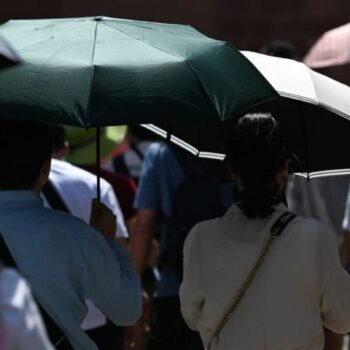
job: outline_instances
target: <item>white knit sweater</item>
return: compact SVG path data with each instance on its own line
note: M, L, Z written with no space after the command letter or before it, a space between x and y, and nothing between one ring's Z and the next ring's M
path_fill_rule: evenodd
M340 265L333 232L316 220L297 217L286 228L273 244L262 266L231 319L226 325L218 338L213 341L211 350L307 350L319 350L323 348L323 326L339 333L350 332L350 278ZM270 232L271 227L281 213L288 209L280 203L272 215L265 219L248 219L237 206L233 205L223 217L201 223L195 226L187 238L184 249L184 278L180 291L181 308L184 317L190 328L198 330L205 345L230 304L236 292L249 272L264 243Z

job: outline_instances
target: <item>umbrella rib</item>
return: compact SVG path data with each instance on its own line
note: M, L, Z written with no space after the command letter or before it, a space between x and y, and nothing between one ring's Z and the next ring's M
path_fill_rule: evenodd
M162 30L161 31L157 28L147 25L150 22L137 21L129 20L121 19L123 20L118 19L118 20L113 21L119 23L117 22L125 23L125 21L132 21L132 25L137 27L140 28L158 32L165 32L165 33L177 35L178 33L168 29L168 24L164 27L164 23L158 22L152 22L152 24L158 24L163 26ZM172 24L172 26L186 27L191 28L192 32L186 32L187 35L199 36L203 37L203 34L202 34L190 25L182 25ZM108 20L113 19L107 17L106 20ZM145 23L147 24L145 26L144 22Z
M332 107L331 105L309 98L295 94L285 93L287 92L278 91L281 97L285 97L289 99L304 102L315 105L317 105L322 108L330 111L349 121L349 117L347 113L340 110L340 109Z
M218 111L215 104L210 95L199 76L198 75L191 65L188 59L182 56L177 56L168 52L164 50L133 35L120 29L113 26L107 23L101 22L105 25L110 27L113 29L123 33L137 40L170 56L175 58L182 59L190 69L196 77L205 93L209 99L217 113Z
M172 57L179 59L185 60L185 59L182 55L178 56L168 52L152 44L145 41L140 38L129 33L119 28L117 28L112 25L111 24L102 22L105 25L128 36L132 37L132 38L141 42L146 45L150 46Z
M347 120L348 121L350 121L349 119L349 115L346 113L325 103L320 102L319 105L321 107L334 113Z
M189 68L193 73L195 75L207 97L208 97L215 110L219 116L220 118L220 114L217 108L215 103L206 88L204 84L195 70L192 66L190 62L187 60L185 60L185 62ZM224 115L223 117L225 117Z
M17 51L18 49L22 51L37 45L50 40L52 39L52 35L51 37L40 40L36 42L31 43L25 46L23 46L19 48L17 46Z

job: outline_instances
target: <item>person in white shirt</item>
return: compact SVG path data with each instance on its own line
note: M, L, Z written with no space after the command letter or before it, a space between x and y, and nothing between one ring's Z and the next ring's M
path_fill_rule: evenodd
M30 288L25 279L13 268L1 267L0 274L0 346L0 350L54 350L54 348L49 340L37 306L32 296Z
M53 158L51 164L51 170L49 179L52 183L66 205L70 213L80 218L87 223L89 222L90 214L90 205L92 198L97 198L97 181L95 175L85 170L71 164L63 160ZM129 237L125 224L123 215L117 198L111 185L105 180L101 178L100 183L101 188L100 190L101 202L105 204L118 217L116 237L125 239ZM44 202L46 206L50 206L45 197L44 198Z
M29 282L38 302L56 327L50 327L50 321L46 323L49 336L54 345L65 343L76 349L95 350L99 348L81 328L81 324L87 314L86 299L92 300L113 324L122 326L131 325L137 321L141 312L141 296L140 279L134 270L128 250L114 241L117 227L115 215L101 202L94 200L91 208L90 225L68 213L44 207L40 192L48 179L51 167L52 143L50 127L46 124L2 119L0 123L0 158L5 166L0 173L0 233L20 272Z
M153 143L159 138L154 134L140 125L129 125L127 131L125 140L126 139L128 144L128 148L124 152L119 155L113 157L108 161L106 165L106 169L114 173L120 173L129 176L138 184L141 175L141 171L145 153L152 143Z
M90 216L90 204L92 199L97 197L97 179L95 175L70 163L64 161L65 157L69 154L69 145L66 141L65 130L62 126L52 126L52 133L54 144L54 151L49 178L61 198L67 207L70 213L80 218L88 224ZM116 237L125 239L129 236L127 230L119 203L112 186L105 180L101 177L100 182L100 192L101 202L105 204L118 217ZM47 200L44 195L44 205L50 206Z
M97 180L95 175L63 160L69 151L69 145L65 139L65 129L61 126L52 126L52 132L54 144L54 151L49 178L51 184L64 203L70 213L88 223L90 218L91 200L97 196ZM93 304L91 300L85 300L88 307L88 313L80 326L94 339L98 346L106 348L105 342L102 338L108 338L109 343L115 342L121 345L121 329L110 324L107 320L106 316ZM117 198L111 185L101 177L100 182L100 200L118 217L117 224L116 241L125 245L128 234L123 215ZM48 207L52 206L44 194L43 197L45 206ZM104 344L98 344L101 340ZM112 331L113 335L109 336ZM119 346L116 344L114 348Z
M350 269L350 187L349 185L349 190L347 194L347 199L343 218L342 227L343 228L342 237L340 248L340 251L342 263L344 267L348 270L349 273Z
M286 191L286 195L289 208L293 212L304 217L312 217L322 222L331 227L338 238L342 235L342 226L348 190L350 179L350 175L341 175L308 179L294 174L290 175Z
M251 350L259 349L272 350L322 350L324 345L324 328L343 335L350 331L350 277L341 266L334 233L324 224L314 219L297 216L286 226L280 236L275 238L251 284L217 337L215 332L252 268L268 238L272 227L280 216L289 211L284 203L285 184L292 153L281 126L270 113L246 114L236 121L230 132L226 147L228 167L233 181L237 183L236 202L223 217L200 223L193 228L186 240L184 250L184 276L180 291L181 308L183 316L189 327L200 332L204 345L212 350L242 349Z

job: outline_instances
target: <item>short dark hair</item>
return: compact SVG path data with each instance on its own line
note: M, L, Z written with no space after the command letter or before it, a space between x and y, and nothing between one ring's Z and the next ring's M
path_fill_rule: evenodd
M296 49L294 44L289 41L283 40L272 40L261 48L260 52L267 55L291 59L296 59Z
M50 127L46 124L32 122L0 119L0 159L2 166L0 173L0 188L9 190L32 189L39 176L40 170L46 161L52 157L52 140Z
M280 124L270 113L256 113L252 114L247 114L237 120L230 131L225 144L225 148L228 164L239 177L243 188L237 190L237 199L240 207L247 216L252 218L257 217L265 217L273 211L273 205L281 202L284 196L275 182L275 178L277 173L291 156L292 154L287 136Z

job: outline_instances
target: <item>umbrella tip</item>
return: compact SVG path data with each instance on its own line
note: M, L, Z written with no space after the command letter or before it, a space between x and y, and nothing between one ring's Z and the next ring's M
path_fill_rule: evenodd
M96 22L101 21L102 21L104 16L96 16L95 18L94 16L94 21L98 21Z

